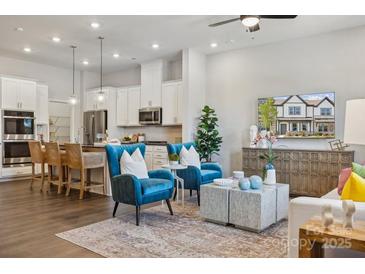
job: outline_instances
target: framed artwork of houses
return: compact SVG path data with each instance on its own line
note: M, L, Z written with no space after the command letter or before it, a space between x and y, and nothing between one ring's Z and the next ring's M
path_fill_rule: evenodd
M279 138L317 138L330 139L335 138L335 92L321 92L323 93L318 93L299 95L271 97L274 99L274 106L276 107L277 113L276 117L272 124L271 129ZM259 105L264 103L270 98L261 98L257 100ZM262 128L260 113L258 113L258 125Z

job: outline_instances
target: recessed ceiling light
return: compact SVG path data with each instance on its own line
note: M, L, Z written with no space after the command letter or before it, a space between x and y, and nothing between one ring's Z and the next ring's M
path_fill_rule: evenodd
M113 56L115 58L119 58L121 56L117 53L114 53Z
M136 57L132 57L131 60L135 61L137 58Z
M85 65L88 65L89 64L88 60L84 60L82 63Z
M214 42L209 45L213 48L215 48L219 45L218 44Z
M89 25L93 28L96 29L100 27L100 24L96 22L93 22Z
M152 45L153 50L154 49L158 49L159 48L159 44L155 43L153 44Z
M31 52L31 48L27 47L26 48L25 46L23 50L28 53Z
M17 27L16 26L15 31L23 32L25 30L21 27Z
M61 40L59 37L55 36L53 38L52 36L52 41L56 43L60 42Z

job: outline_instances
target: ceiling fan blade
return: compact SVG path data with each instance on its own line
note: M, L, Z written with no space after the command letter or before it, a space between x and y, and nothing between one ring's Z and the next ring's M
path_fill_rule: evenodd
M250 32L254 32L260 30L259 24L257 24L251 27L248 27L248 31Z
M293 19L297 17L297 15L260 15L260 18L269 19Z
M208 25L210 27L215 27L226 24L236 21L240 20L239 16L238 18L235 18L219 22Z

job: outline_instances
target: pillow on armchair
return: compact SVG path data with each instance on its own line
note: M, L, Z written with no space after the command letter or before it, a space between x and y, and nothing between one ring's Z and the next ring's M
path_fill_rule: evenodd
M139 149L138 147L133 153L131 156L125 149L120 160L120 161L121 174L130 174L135 176L139 179L144 179L149 178L147 169L145 161Z
M363 178L359 175L354 172L352 172L344 187L341 195L341 199L344 200L351 200L355 202L365 202L365 179Z
M180 156L179 154L181 164L187 166L194 166L198 168L198 169L202 169L201 168L200 158L199 155L195 149L194 146L191 146L188 151L184 146L183 146L180 152Z

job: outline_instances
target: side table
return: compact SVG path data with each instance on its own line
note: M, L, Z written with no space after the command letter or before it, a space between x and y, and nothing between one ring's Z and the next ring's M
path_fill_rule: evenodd
M336 223L332 225L327 229L323 227L320 220L316 219L311 219L301 226L299 230L299 258L319 258L324 257L324 245L329 245L341 248L345 248L363 252L365 252L365 222L358 221L354 223L354 229L347 229L343 228L341 223Z
M183 208L184 206L184 180L177 175L177 170L182 170L187 168L187 166L179 164L175 165L165 164L167 165L162 165L162 168L171 170L172 173L176 182L176 200L178 203L179 197L179 182L181 186L181 200Z

